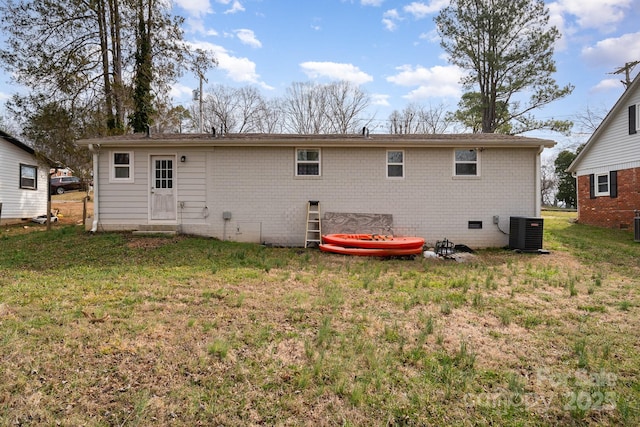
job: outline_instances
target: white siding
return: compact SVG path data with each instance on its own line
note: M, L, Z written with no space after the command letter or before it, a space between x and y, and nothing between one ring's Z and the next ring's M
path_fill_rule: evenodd
M46 214L47 208L48 171L50 167L39 164L34 156L1 138L0 139L0 203L2 203L1 221L5 223L23 219L28 219L38 215ZM20 189L20 163L38 167L37 190L25 189Z
M640 104L640 91L636 91L625 103L620 105L618 110L613 112L614 115L603 129L597 141L592 141L591 146L579 164L578 175L586 175L594 173L604 173L610 171L640 167L640 132L629 136L628 107L635 104Z
M204 224L206 213L205 186L206 182L205 175L206 152L202 150L196 150L182 151L157 149L151 150L135 150L134 159L134 181L130 183L109 183L110 165L110 157L112 152L129 150L104 150L99 157L99 171L100 183L98 199L100 223L104 226L111 225L119 225L111 228L138 229L140 225L150 224L149 217L150 185L149 179L151 167L150 160L152 155L166 155L175 156L177 219L169 222L178 225L182 223L189 224ZM186 161L181 164L180 159L184 154Z

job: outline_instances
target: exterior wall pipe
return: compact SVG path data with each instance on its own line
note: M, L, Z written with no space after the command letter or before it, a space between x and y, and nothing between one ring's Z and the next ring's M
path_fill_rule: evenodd
M92 227L90 231L91 233L95 233L98 229L99 215L99 174L99 145L97 149L93 144L89 144L88 147L93 156L92 163L93 161L93 182L94 204L94 210Z

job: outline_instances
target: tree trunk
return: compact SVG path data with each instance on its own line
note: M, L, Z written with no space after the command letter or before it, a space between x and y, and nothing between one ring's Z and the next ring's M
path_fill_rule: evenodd
M115 126L113 130L121 134L124 130L124 89L122 77L122 59L121 36L121 24L120 13L118 4L118 0L109 0L110 22L112 51L113 87L113 96L115 107Z
M105 106L106 118L107 132L111 134L111 130L115 127L116 121L113 110L113 92L110 77L110 71L106 14L106 12L104 0L98 0L96 3L96 12L98 24L102 64L102 71L104 83Z

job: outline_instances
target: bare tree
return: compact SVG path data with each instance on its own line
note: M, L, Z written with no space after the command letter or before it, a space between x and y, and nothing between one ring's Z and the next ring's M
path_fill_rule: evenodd
M289 87L281 105L285 116L285 129L291 132L303 134L348 133L357 131L363 124L360 115L370 106L371 100L370 96L352 83L343 81L326 84L319 84L311 82L296 82Z
M238 106L237 111L237 119L238 127L236 131L240 133L247 132L257 132L260 113L264 110L265 101L259 91L254 87L244 87L237 90L236 94Z
M371 105L371 100L370 96L356 85L350 82L344 81L330 83L325 88L327 99L327 124L331 133L338 133L342 134L351 133L362 127L362 123L358 116Z
M427 107L415 103L411 103L404 108L401 112L394 110L389 117L389 132L393 134L432 134L445 133L451 124L451 121L443 104L434 107L430 105Z
M558 185L558 178L556 174L556 169L553 159L546 159L541 166L541 199L544 206L557 206L556 192Z
M264 101L260 108L257 112L255 126L255 131L261 133L282 133L284 130L284 113L282 105L282 100L278 98Z
M315 134L328 133L328 128L325 118L327 114L327 95L321 86L308 82L294 82L287 90L283 103L286 120L285 121L285 128L292 133L305 134Z
M584 112L576 114L576 120L575 124L578 128L578 132L585 133L593 133L604 119L607 113L606 108L597 109L587 106Z
M260 132L265 128L265 118L269 116L265 112L268 104L258 90L254 87L246 87L236 88L220 85L216 85L205 94L203 106L204 112L204 124L210 129L216 129L224 133L237 133Z

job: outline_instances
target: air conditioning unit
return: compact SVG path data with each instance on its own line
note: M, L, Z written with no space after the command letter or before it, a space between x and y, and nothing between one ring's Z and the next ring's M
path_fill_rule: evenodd
M543 233L543 218L517 217L510 217L509 246L510 249L525 251L538 251L542 249Z

